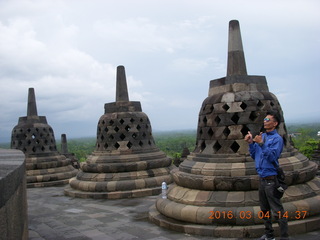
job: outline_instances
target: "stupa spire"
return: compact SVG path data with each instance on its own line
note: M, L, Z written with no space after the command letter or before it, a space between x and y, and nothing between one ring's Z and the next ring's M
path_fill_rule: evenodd
M61 152L62 154L66 154L70 153L68 151L67 141L66 134L61 134Z
M129 101L128 91L127 86L125 70L124 66L118 66L117 69L117 73L116 90L116 102L121 101Z
M34 88L29 88L28 95L28 99L27 112L27 116L38 116L37 111L36 101L35 96Z
M228 49L228 53L227 72L227 76L236 75L247 75L246 65L242 43L240 28L239 22L236 20L231 20L229 23L229 30Z

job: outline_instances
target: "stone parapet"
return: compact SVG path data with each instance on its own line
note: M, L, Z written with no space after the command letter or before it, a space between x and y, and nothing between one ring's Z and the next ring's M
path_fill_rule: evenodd
M24 240L28 239L28 229L27 206L25 167L25 156L21 151L17 150L0 149L0 220L0 240L13 240L20 239Z

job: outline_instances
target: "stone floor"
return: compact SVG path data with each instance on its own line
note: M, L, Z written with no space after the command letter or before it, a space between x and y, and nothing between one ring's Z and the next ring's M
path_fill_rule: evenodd
M113 200L100 200L73 198L64 196L63 192L64 186L61 187L33 188L27 189L28 199L29 235L29 240L86 240L90 239L99 240L129 240L133 239L156 240L180 240L213 239L212 237L194 236L188 234L171 231L160 227L148 221L148 215L149 208L153 205L157 196L153 196L140 198ZM316 240L320 239L320 230L318 231L292 237L292 239Z

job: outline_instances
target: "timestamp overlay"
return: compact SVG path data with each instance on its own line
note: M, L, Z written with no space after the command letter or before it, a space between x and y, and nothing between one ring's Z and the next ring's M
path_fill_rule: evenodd
M240 211L236 213L235 212L230 210L231 211L209 211L209 215L208 218L213 220L216 219L250 219L257 218L262 219L271 218L271 214L268 210L267 212L261 211L257 211L259 212L255 213L252 211ZM280 211L276 212L276 217L280 218L297 219L297 220L306 218L307 214L308 216L308 211L304 210L299 210L291 212L285 210L282 214Z

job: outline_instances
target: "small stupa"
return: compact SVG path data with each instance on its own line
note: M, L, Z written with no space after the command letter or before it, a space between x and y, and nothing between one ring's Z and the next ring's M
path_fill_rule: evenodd
M18 126L17 124L12 130L11 143L11 148L23 151L26 157L26 165L27 187L47 187L57 185L67 184L70 178L76 175L77 171L71 166L71 161L57 151L53 128L48 124L45 116L38 116L35 95L34 88L29 88L28 97L27 116L19 118Z
M69 152L68 148L68 144L66 134L61 134L61 149L60 153L66 157L67 158L71 160L71 163L74 168L78 169L80 168L80 164L78 159L76 157L74 153Z
M112 199L140 197L160 194L162 182L169 184L173 181L169 173L172 168L171 161L165 154L157 148L152 133L151 124L147 115L142 111L140 102L136 101L129 101L125 71L123 66L117 66L116 101L105 104L105 113L100 117L97 128L97 136L95 149L87 159L85 163L81 164L81 170L76 177L71 179L69 185L65 190L65 194L72 197L89 198L99 198Z
M229 24L228 60L226 77L210 81L209 96L204 100L199 113L197 135L196 148L180 165L178 169L172 171L174 182L169 188L167 199L157 198L155 206L150 208L149 215L150 220L159 225L173 230L187 233L217 237L234 238L260 237L264 232L263 216L260 210L258 193L259 179L257 175L253 159L249 156L248 145L244 140L244 136L250 131L255 135L263 130L263 120L268 111L277 111L281 116L278 132L283 138L285 146L281 155L279 162L286 174L286 182L289 186L282 199L287 214L290 234L296 234L314 230L320 227L320 180L316 177L317 165L290 145L281 107L275 95L269 92L266 77L247 75L247 73L239 25L239 21L233 20ZM278 223L273 226L278 231Z

